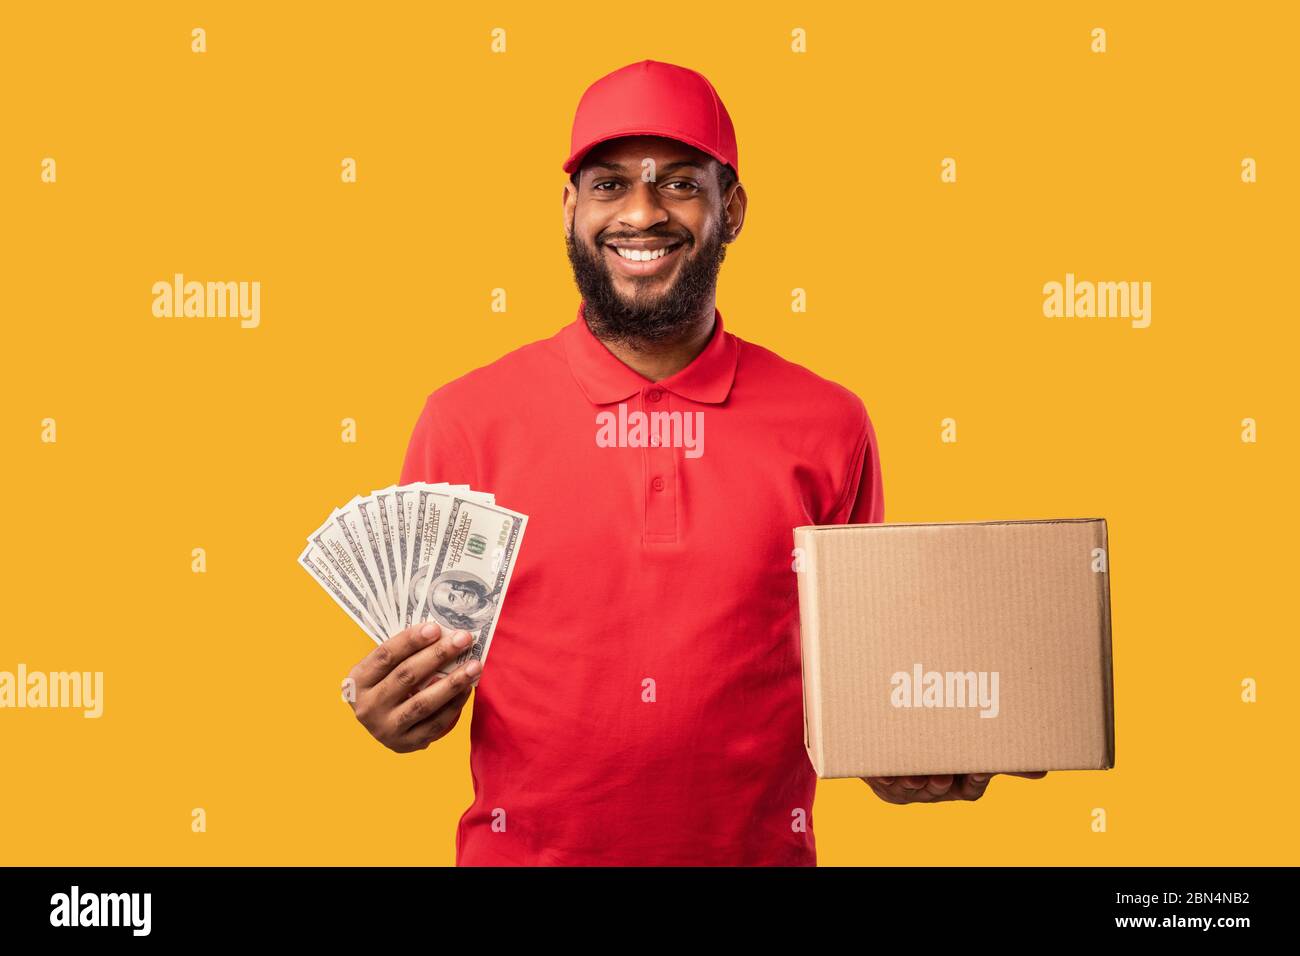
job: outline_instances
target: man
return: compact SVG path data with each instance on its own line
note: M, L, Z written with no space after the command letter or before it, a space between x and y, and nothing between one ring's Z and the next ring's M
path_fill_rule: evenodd
M502 504L530 515L528 529L474 708L470 733L475 798L457 826L457 864L664 865L815 865L811 814L816 778L804 749L797 588L791 567L792 529L801 524L882 522L883 497L877 441L863 402L849 391L726 331L714 298L719 267L743 225L747 203L731 121L712 84L696 72L648 59L607 75L585 92L575 118L562 207L569 256L582 299L575 322L433 391L415 425L400 481L449 481L492 491ZM408 629L380 646L355 668L357 717L381 742L398 751L421 750L454 727L479 670L475 662L426 687L441 663L459 653L466 635L429 624ZM866 780L880 798L899 803L979 798L990 775ZM667 427L614 443L597 440L597 422L610 412L660 414L700 424L698 454L689 456Z

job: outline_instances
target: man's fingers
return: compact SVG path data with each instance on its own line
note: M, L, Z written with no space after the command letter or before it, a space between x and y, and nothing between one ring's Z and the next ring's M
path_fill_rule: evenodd
M964 800L976 800L981 798L986 790L993 774L981 773L971 773L963 776L960 788L960 798Z
M876 795L887 802L894 803L905 802L893 791L896 784L895 778L879 778L863 777Z
M478 660L471 660L445 678L414 694L397 708L395 716L395 729L401 733L434 715L463 692L472 688L472 682L482 668Z
M906 776L895 778L892 784L886 785L881 788L891 802L903 804L918 802L931 802L935 797L927 789L930 780L929 776Z
M965 779L961 787L962 799L971 800L979 799L986 790L990 781L998 773L973 773L965 775ZM1047 771L1035 771L1031 772L1003 772L1002 775L1018 776L1030 779L1040 779L1046 775Z
M473 689L467 687L431 716L410 726L402 735L402 743L405 749L415 750L424 748L447 734L458 721L463 708Z
M884 777L869 777L863 778L877 795L888 802L900 804L937 802L961 799L966 785L966 777L950 774L938 774L922 776Z
M438 640L441 635L441 627L435 622L421 622L401 631L373 649L357 666L351 675L356 681L359 688L371 687L383 681L391 671L413 654Z
M947 774L922 776L882 777L862 777L879 797L889 802L902 804L935 802L953 800L976 800L982 797L995 773L971 773L959 775ZM1004 774L1032 779L1040 779L1046 775L1046 771L1008 772Z
M948 793L952 786L954 781L953 775L949 774L943 775L930 775L924 788L936 798L942 797Z
M453 661L469 647L472 639L467 632L442 629L440 638L411 654L395 666L374 690L378 700L387 705L393 705L424 689L430 678L434 677L448 662Z
M902 776L895 785L903 802L932 802L938 798L951 782L949 777L947 785L940 784L941 789L937 792L931 789L932 776Z

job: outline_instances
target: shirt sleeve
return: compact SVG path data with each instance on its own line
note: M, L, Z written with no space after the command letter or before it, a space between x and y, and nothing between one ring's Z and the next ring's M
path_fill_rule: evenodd
M880 523L884 521L884 506L882 476L878 443L872 423L864 405L862 409L863 426L850 467L842 502L830 524L857 524Z
M476 473L472 451L454 416L444 411L435 392L428 397L415 425L406 451L399 484L408 484L418 481L476 485Z

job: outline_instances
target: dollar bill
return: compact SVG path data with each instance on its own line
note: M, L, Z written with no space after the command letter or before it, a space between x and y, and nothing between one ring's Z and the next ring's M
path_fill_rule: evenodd
M474 491L463 485L414 483L411 487L412 536L405 602L401 606L402 627L408 627L415 622L419 606L418 598L422 599L432 562L436 559L441 543L441 535L445 526L444 517L454 495L459 495L471 500L487 504L495 503L492 493Z
M390 635L399 630L388 606L385 592L370 544L362 524L361 513L358 507L359 495L333 513L331 519L342 535L360 571L370 598L370 605L374 608L382 623L386 634Z
M344 585L352 602L363 614L368 626L382 634L387 634L385 617L373 592L367 585L358 550L354 548L346 531L334 518L338 513L337 508L325 523L308 537L308 542L316 546L321 557L325 559Z
M499 506L457 496L452 498L441 533L437 558L424 583L417 620L435 620L444 628L470 631L473 642L455 661L445 664L440 672L447 675L473 657L485 664L527 523L527 517Z
M417 526L418 511L420 503L420 491L424 489L435 491L447 490L448 486L445 482L431 484L418 482L396 487L394 495L398 502L399 516L402 532L404 552L402 560L402 576L404 580L403 591L409 595L412 573L413 558L418 537ZM404 597L402 607L404 627L410 625L410 617L406 612L408 598Z
M376 643L382 643L385 639L383 633L376 627L363 610L349 599L347 587L317 545L309 543L299 557L299 562L320 584L335 601Z
M397 606L388 566L391 561L384 556L387 548L383 540L380 526L378 505L372 497L358 496L353 503L360 521L366 556L370 561L378 583L379 591L378 595L388 616L390 625L395 632L401 628L393 611Z
M415 620L433 562L437 556L445 517L452 500L451 491L424 487L416 489L416 500L414 526L414 538L411 556L412 561L407 603L403 609L404 626L409 627Z
M424 620L435 620L449 630L466 629L474 636L473 644L440 672L444 676L473 657L485 662L528 517L496 505L494 495L459 484L415 482L404 485L392 485L355 498L331 513L329 518L309 536L298 562L370 638L381 643L403 629Z
M402 536L399 521L400 514L396 497L397 485L371 492L378 506L382 532L390 563L389 572L392 579L392 586L398 607L402 606L405 600L405 540Z

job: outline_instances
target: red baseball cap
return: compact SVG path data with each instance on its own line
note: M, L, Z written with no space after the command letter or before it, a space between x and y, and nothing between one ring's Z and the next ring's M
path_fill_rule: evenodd
M571 154L562 167L569 175L578 169L585 155L600 143L623 136L652 135L674 139L703 151L731 167L738 177L736 136L730 116L713 86L701 73L682 67L648 59L621 68L595 81L583 94L574 117L571 140Z

